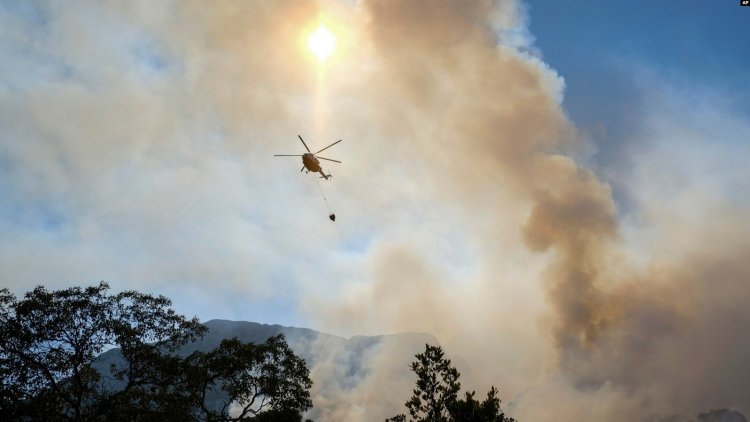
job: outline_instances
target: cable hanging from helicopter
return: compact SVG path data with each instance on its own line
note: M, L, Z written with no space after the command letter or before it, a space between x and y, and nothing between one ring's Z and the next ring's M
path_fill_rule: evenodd
M320 191L329 213L329 218L331 221L335 221L336 216L335 215L332 211L329 204L321 185L319 179L321 178L317 178L316 181L318 185Z
M303 166L299 171L307 170L307 173L311 172L320 174L319 179L322 178L327 180L333 176L330 173L326 174L323 170L319 159L340 163L341 161L336 160L319 156L317 154L341 142L343 140L339 140L329 145L314 153L312 153L300 135L298 137L307 151L307 153L294 155L282 154L276 154L273 156L282 157L288 157L292 156L297 157L302 157ZM318 184L320 191L329 213L329 218L331 221L335 221L336 216L331 210L322 188L318 179Z

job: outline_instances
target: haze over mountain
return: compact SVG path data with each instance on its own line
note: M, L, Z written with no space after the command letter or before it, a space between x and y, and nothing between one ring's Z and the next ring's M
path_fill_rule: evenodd
M245 321L211 320L203 324L209 329L204 337L183 347L179 353L185 355L195 351L208 351L217 347L221 340L236 337L244 342L261 343L271 336L283 334L293 351L305 360L314 383L310 393L315 406L306 416L318 421L345 421L352 417L364 421L381 421L387 417L404 412L404 403L411 394L416 378L407 366L414 360L414 354L423 352L425 344L439 345L438 340L434 336L424 333L400 333L388 335L343 337L316 331L312 329L263 324ZM715 409L700 414L695 418L678 415L665 417L653 416L653 422L748 422L743 415L735 410ZM107 374L109 366L120 362L119 349L110 349L97 359L95 366L101 373ZM450 355L450 348L446 350L462 374L481 371L481 368L473 368L459 355ZM501 397L505 408L512 413L516 397ZM207 403L211 403L212 397L217 407L221 406L223 396L219 394L208 395ZM110 382L108 388L118 389L118 383ZM502 390L502 380L497 380L497 386ZM475 389L464 383L464 389Z
M195 350L204 351L212 350L224 339L236 337L245 342L261 343L271 336L283 334L293 351L305 360L314 383L311 392L314 406L308 416L317 421L343 421L355 414L359 420L378 421L404 411L403 404L410 395L416 379L407 367L417 353L423 352L425 344L439 344L433 335L422 333L404 333L376 336L355 336L346 338L305 328L288 327L241 321L212 320L203 324L210 329L203 338L182 348L179 353L186 355ZM110 364L122 362L118 349L112 349L102 354L97 360L95 366L101 373L107 374ZM388 380L389 389L380 389L382 380ZM120 383L110 381L108 388L117 389ZM215 396L217 405L221 396Z

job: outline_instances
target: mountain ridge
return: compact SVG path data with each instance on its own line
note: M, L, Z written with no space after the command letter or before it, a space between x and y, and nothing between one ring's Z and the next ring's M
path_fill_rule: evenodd
M195 351L207 352L217 347L222 340L235 337L244 342L262 343L272 336L283 334L291 349L306 362L313 384L310 394L315 405L307 416L315 420L347 420L337 415L343 406L365 413L363 421L378 414L373 420L381 420L386 416L398 413L403 406L403 399L409 395L414 381L408 367L415 354L423 351L426 343L436 345L439 341L429 333L407 332L372 336L356 335L347 338L311 329L253 322L213 319L203 323L208 329L203 337L180 348L177 353L185 357ZM116 380L111 375L111 366L125 364L118 347L100 354L93 365L107 380L103 388L114 390L124 388L125 382ZM210 407L220 408L225 397L221 392L212 392L205 398ZM380 383L387 379L390 385L387 392L382 391ZM364 396L369 396L366 403L357 403ZM375 406L379 408L377 412L373 412Z

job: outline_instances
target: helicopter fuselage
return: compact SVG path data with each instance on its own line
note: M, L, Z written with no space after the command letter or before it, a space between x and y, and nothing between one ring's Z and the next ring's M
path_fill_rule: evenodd
M307 170L313 172L318 173L316 172L321 172L322 169L319 160L311 153L304 153L302 157L303 164Z

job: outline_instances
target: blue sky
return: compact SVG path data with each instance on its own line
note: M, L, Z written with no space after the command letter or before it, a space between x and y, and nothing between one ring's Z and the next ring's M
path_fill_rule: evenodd
M738 6L738 2L727 0L710 2L689 0L680 2L663 2L637 1L632 2L542 1L529 1L530 30L536 39L536 46L543 51L545 59L565 77L568 86L565 105L572 117L584 124L591 123L592 101L607 109L629 99L626 93L634 91L630 65L648 66L673 83L705 85L721 91L738 103L738 110L747 110L750 86L746 81L747 70L750 65L750 46L747 42L748 32L748 10ZM612 81L616 87L612 93Z
M204 319L220 318L306 326L343 335L430 331L470 362L488 369L477 374L480 385L501 376L520 416L542 421L560 411L577 420L612 420L614 414L643 420L642 408L660 414L749 404L735 393L750 388L732 369L745 364L750 345L740 342L750 323L746 308L748 248L750 89L745 77L750 65L750 11L733 0L668 2L498 1L280 1L152 2L146 0L123 2L0 2L0 277L17 295L41 283L53 289L107 280L115 290L136 289L172 297L177 311ZM321 182L337 220L332 224L313 176L299 172L300 162L272 155L300 153L299 133L314 149L344 139L325 154L344 163L323 163L335 178ZM320 21L329 25L340 41L337 52L322 66L306 49L305 37ZM683 365L699 357L721 374L700 384L702 374ZM540 409L534 402L547 395L576 403ZM724 355L685 346L688 340L716 346ZM593 393L578 391L576 382L603 385ZM633 362L655 362L660 371Z
M723 111L747 120L750 115L750 86L747 82L747 71L750 67L750 24L750 9L739 7L738 2L727 0L711 2L689 0L680 2L636 1L631 2L543 1L528 1L529 29L545 60L565 79L566 87L563 105L572 120L592 137L596 155L591 163L615 188L622 211L630 208L630 199L616 174L633 165L626 151L641 141L637 134L654 98L646 94L649 89L660 90L659 85L678 91L707 91L721 98ZM735 139L715 140L730 143ZM645 84L643 78L652 79Z
M546 61L565 77L567 85L565 108L580 125L592 125L602 120L617 130L626 125L616 119L640 109L635 71L639 65L659 74L665 81L682 86L708 86L726 95L739 113L747 113L750 85L746 83L747 70L750 65L750 47L746 41L748 36L748 10L729 0L711 2L691 1L678 2L660 2L640 1L630 2L542 1L529 3L530 30Z

